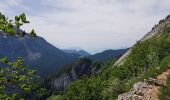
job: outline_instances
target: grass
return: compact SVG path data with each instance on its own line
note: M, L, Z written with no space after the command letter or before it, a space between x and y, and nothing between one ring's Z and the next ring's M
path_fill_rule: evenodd
M168 85L162 88L160 93L162 93L159 95L159 99L162 100L169 100L170 98L170 76L169 74L166 84Z

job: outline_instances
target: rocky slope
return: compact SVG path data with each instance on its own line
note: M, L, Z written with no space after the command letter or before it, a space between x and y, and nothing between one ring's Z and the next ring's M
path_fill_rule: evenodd
M164 27L170 24L170 16L168 15L165 19L161 20L158 25L155 25L150 32L149 32L139 41L137 42L141 42L149 39L153 37L154 37L154 36L159 34L160 35L163 33L161 32ZM123 64L124 60L126 59L133 49L133 47L127 51L124 55L120 57L118 61L114 64L114 66L118 66Z
M136 78L137 83L133 85L133 87L130 92L121 94L118 96L118 100L159 100L160 88L166 86L166 82L167 78L170 74L170 70L168 66L169 61L170 60L165 58L170 55L169 47L170 23L170 16L167 16L167 17L159 22L159 24L154 26L151 31L147 34L139 41L128 51L113 65L118 67L125 66L125 65L134 61L136 63L133 63L128 67L131 68L139 66L140 66L144 68L147 66L151 67L147 70L143 70L141 75L138 75L138 78ZM145 78L144 82L139 82L140 78L142 79L142 75L144 75L146 79ZM155 44L155 48L154 49L150 49L150 47L154 46ZM149 48L147 52L146 46L146 45L150 45L147 47ZM145 57L141 54L146 54L146 56ZM161 71L162 74L158 75ZM151 77L155 77L155 79L153 78L148 78ZM153 61L155 64L152 65ZM134 59L129 59L130 57ZM158 60L156 62L156 59L160 59ZM166 61L166 62L163 61L166 59ZM148 52L149 50L152 52ZM146 61L143 59L147 59ZM164 66L160 65L163 64ZM144 50L145 47L146 50ZM133 54L137 53L136 54L136 55ZM152 60L149 59L152 58ZM157 77L154 76L157 75ZM153 53L156 52L158 53Z
M166 82L167 78L170 74L170 69L167 69L166 71L159 75L158 75L156 79L151 79L147 81L143 82L139 82L135 84L134 85L132 91L129 91L131 92L121 94L118 96L118 100L159 100L159 97L160 89L162 86L166 86Z
M59 49L55 47L49 43L44 39L41 37L39 37L33 38L28 35L25 35L24 37L14 36L5 35L1 30L0 35L0 56L1 58L7 56L10 60L14 60L15 58L19 56L23 58L26 65L30 66L30 68L36 69L40 75L44 76L48 76L50 74L54 73L58 69L64 65L73 62L76 58L75 56L65 53Z
M68 84L77 80L78 79L79 79L84 76L88 76L98 73L98 72L100 68L100 64L97 63L92 61L89 59L85 58L81 58L81 59L77 61L70 65L65 66L65 67L61 70L52 78L50 78L50 82L47 83L50 83L50 86L48 86L55 90L59 90L65 88Z

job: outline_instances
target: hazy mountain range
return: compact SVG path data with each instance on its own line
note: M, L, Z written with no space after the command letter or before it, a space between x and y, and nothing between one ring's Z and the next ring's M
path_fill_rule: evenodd
M116 55L115 54L118 51L112 51L115 52L113 55L108 53L112 53L110 52L105 52L100 54L94 55L91 56L87 51L81 50L78 51L74 50L61 50L51 44L47 42L44 38L40 37L33 38L28 35L23 36L25 37L14 36L4 35L4 34L1 30L0 35L0 57L2 58L6 56L11 60L13 60L17 58L15 57L21 56L24 60L26 65L30 66L30 68L35 69L37 70L40 75L45 76L51 75L51 74L56 72L57 71L65 65L70 64L81 57L90 57L93 59L101 61L105 61L105 60L120 56L120 55L124 53L122 50Z
M24 60L26 65L30 66L30 68L33 68L37 70L40 75L46 76L50 74L55 72L58 69L67 64L71 63L77 59L78 58L74 56L64 52L61 50L55 47L49 43L44 39L41 37L32 38L27 35L23 37L15 36L5 36L1 31L0 36L0 57L2 58L7 56L10 60L13 60L17 58L15 57L21 56Z

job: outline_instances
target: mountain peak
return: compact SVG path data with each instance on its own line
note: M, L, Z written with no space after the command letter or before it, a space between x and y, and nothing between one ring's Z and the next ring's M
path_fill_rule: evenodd
M86 51L81 49L82 50L69 49L63 49L63 51L70 54L75 55L82 57L83 57L87 56L92 55Z
M76 57L63 52L64 51L62 51L49 43L43 38L39 36L35 37L37 38L30 37L30 35L28 34L21 37L17 35L9 35L3 34L5 33L1 31L0 34L0 49L1 55L0 53L0 58L2 58L6 56L11 60L13 60L17 57L19 56L22 57L25 62L25 64L30 66L30 68L36 69L40 75L44 76L48 76L49 74L54 72L58 69L66 64L72 63L73 61L77 59Z

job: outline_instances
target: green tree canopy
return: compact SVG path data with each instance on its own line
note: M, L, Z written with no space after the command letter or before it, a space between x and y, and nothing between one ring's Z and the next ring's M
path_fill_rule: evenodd
M14 20L11 20L7 17L1 13L0 14L0 30L4 31L5 33L11 35L15 35L24 36L25 35L25 31L23 32L19 31L20 27L25 24L27 23L31 23L28 21L27 22L27 18L25 14L26 13L23 13L17 16L15 16L15 22L12 21ZM31 34L31 36L36 37L36 34L33 30L33 34Z
M0 64L5 66L1 67L3 66L0 67L0 98L1 100L4 99L17 100L21 98L29 97L34 91L35 94L38 87L39 89L40 84L38 82L40 77L36 75L36 70L29 70L27 66L23 65L23 61L21 57L18 57L16 61L12 62L10 62L6 57L2 59L0 59Z

